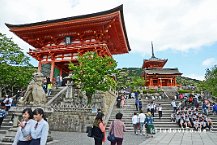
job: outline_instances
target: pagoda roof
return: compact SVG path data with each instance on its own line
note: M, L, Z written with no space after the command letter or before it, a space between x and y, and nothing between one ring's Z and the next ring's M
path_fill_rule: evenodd
M168 59L160 59L156 57L155 58L153 44L151 41L152 54L151 58L147 59L144 59L143 63L142 68L162 68L166 63Z
M150 59L144 59L143 62L142 68L147 68L151 65L155 65L161 68L165 65L168 60L169 59L161 59L154 57L155 58L151 57Z
M164 68L162 69L154 68L152 69L144 69L144 73L147 74L151 75L152 74L168 75L181 75L183 74L179 72L178 68Z
M105 11L89 14L69 17L60 19L50 20L33 23L23 24L19 24L15 25L6 23L6 25L10 30L10 31L14 33L29 44L36 48L41 48L47 45L51 41L55 38L55 42L60 42L57 37L62 39L66 36L72 36L73 39L79 39L83 35L90 35L87 37L96 36L96 31L102 32L104 34L108 35L108 37L102 40L108 45L108 49L110 50L111 54L118 54L127 53L131 50L130 47L125 26L123 12L123 5L118 6L118 7Z

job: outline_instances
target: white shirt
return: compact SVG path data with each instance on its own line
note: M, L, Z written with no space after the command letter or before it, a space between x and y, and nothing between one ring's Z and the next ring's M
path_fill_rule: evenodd
M145 115L144 113L140 113L138 117L139 117L139 122L144 123L145 121L146 116Z
M173 107L176 107L176 102L174 101L172 101L171 104Z
M138 121L138 116L136 115L135 114L132 118L132 124L136 124L140 121Z
M32 126L31 130L31 135L33 139L39 139L40 137L40 145L46 145L47 138L48 136L49 126L47 122L47 120L46 122L43 118L41 121L37 122L38 124L36 125L36 122L33 128Z
M131 93L131 97L134 98L135 98L135 93Z
M155 108L154 104L151 104L150 107L152 109L154 109Z
M28 136L32 136L31 135L30 131L33 126L35 125L36 121L35 121L32 119L28 120L30 121L25 122L25 121L21 123L26 124L24 128L19 127L16 134L14 141L12 145L17 145L18 141L27 141L26 137Z
M162 111L162 106L159 106L158 109L158 111Z
M7 103L8 102L8 104L5 104L5 106L11 106L11 105L13 101L13 99L11 98L6 98L3 102L3 103ZM7 101L9 100L9 102Z

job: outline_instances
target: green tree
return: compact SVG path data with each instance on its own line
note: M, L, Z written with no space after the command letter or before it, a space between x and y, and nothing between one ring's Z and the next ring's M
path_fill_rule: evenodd
M206 70L204 85L204 86L208 91L212 92L212 95L217 96L217 66L216 64L213 68L209 69Z
M110 87L115 87L116 85L113 75L116 72L115 69L117 65L116 61L112 58L107 56L106 57L102 57L97 54L98 53L91 52L87 52L83 55L78 57L78 65L76 65L72 63L69 64L69 69L72 70L73 76L72 76L75 81L76 84L80 84L82 91L85 91L88 98L88 104L92 103L91 102L92 97L96 92L97 91L106 91L110 89Z
M13 91L14 86L15 87L19 89L27 85L30 80L32 77L31 76L33 72L35 70L29 61L30 61L29 57L25 56L23 52L21 50L18 45L13 42L11 38L7 38L5 35L5 34L0 33L0 79L0 96L1 98L2 89L9 88Z
M133 78L132 76L130 83L129 81L128 86L130 86L133 90L139 87L144 86L145 82L145 80L140 76L134 76Z

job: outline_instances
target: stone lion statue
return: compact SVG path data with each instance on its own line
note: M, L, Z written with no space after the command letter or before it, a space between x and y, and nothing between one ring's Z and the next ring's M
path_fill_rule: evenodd
M42 73L38 72L37 73L33 73L33 78L31 82L30 82L24 95L19 101L19 103L24 105L25 104L37 105L41 104L45 104L47 101L46 95L42 87L43 79L44 77Z

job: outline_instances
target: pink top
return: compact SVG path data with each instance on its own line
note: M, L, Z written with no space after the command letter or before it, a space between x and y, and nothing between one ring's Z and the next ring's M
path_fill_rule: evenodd
M99 122L99 127L102 132L103 132L104 136L103 140L101 141L105 142L106 140L105 127L105 125L101 122L100 124Z
M120 121L122 120L117 119L115 120L114 121L114 126L113 131L112 128L113 121L111 124L109 130L110 133L111 131L111 129L112 131L112 135L114 132L114 136L118 138L123 138L124 132L126 131L124 122Z

